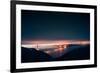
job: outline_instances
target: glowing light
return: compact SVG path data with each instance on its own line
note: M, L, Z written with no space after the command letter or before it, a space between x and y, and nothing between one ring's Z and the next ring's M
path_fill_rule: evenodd
M67 48L68 45L73 44L86 45L91 43L88 41L80 40L82 41L78 40L80 41L76 40L60 40L58 41L26 41L22 42L22 47L32 48L36 48L37 50L42 49L46 48L44 49L52 48L61 50L61 51L65 49L63 48Z

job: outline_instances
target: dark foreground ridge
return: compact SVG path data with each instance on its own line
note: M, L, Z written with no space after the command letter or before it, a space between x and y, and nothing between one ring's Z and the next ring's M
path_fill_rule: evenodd
M90 45L81 46L76 48L75 49L75 45L70 45L68 50L66 50L64 54L61 56L57 58L55 58L46 53L42 51L39 51L34 48L26 48L22 47L21 50L21 61L22 63L31 62L41 62L54 61L58 61L71 60L83 60L90 59Z

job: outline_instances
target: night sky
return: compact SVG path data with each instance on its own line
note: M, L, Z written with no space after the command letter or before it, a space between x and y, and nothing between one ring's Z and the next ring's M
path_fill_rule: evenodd
M24 40L89 40L90 36L90 14L88 13L73 13L63 12L59 12L43 11L36 11L26 10L22 10L21 13L21 39Z

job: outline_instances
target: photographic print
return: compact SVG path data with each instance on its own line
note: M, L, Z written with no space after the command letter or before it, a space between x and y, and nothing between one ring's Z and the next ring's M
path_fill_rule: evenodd
M21 13L21 19L22 23L21 28L22 29L21 36L21 62L34 62L51 61L55 61L72 60L81 60L90 59L90 14L88 13L74 13L62 12L38 11L26 10L22 10Z
M14 40L12 40L11 45L12 45L11 48L11 72L17 71L15 72L28 71L33 71L48 70L76 68L96 67L96 22L96 6L77 5L65 4L50 3L34 2L16 1L12 1L11 5L12 9L11 10L12 14L11 18L12 22L12 33L11 33Z

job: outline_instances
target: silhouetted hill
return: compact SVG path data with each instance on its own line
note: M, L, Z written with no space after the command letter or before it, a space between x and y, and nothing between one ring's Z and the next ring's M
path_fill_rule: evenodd
M78 46L78 45L74 48L75 45L70 45L70 48L68 50L68 52L67 52L62 56L56 59L59 60L80 60L89 59L90 57L90 45L82 46ZM71 48L71 46L72 46L72 47Z
M52 61L56 61L71 60L85 60L90 58L90 45L80 46L82 45L71 45L64 51L63 55L57 58L55 58L46 53L42 51L39 51L34 48L26 48L22 47L21 52L21 62L24 62L22 63L27 62L39 62Z
M32 48L26 48L22 47L22 48L21 52L22 50L21 58L21 62L36 62L49 61L53 59L51 56L41 51L37 51L36 49Z

